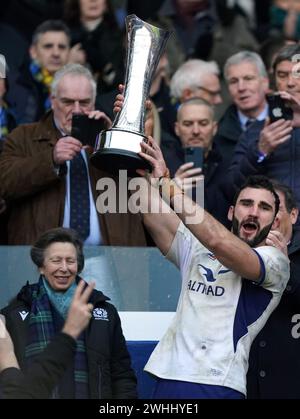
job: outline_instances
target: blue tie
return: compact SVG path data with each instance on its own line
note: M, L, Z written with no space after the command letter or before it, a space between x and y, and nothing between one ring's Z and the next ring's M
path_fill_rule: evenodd
M256 119L249 118L246 122L245 127L246 131L247 130L252 126L255 121L256 123Z
M70 161L70 227L77 231L83 241L90 235L90 210L89 187L87 168L83 157L80 152L74 159Z

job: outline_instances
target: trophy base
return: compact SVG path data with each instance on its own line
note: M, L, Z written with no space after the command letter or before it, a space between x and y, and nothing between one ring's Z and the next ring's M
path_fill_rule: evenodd
M142 158L134 152L122 149L111 149L101 149L93 153L90 160L93 166L100 170L102 170L115 175L118 174L119 170L127 170L127 175L130 177L135 177L140 176L136 173L136 169L146 169L151 171L151 166L146 160Z
M101 132L98 138L95 151L91 157L91 163L97 168L112 174L118 174L119 170L127 170L127 176L134 177L138 176L135 169L147 169L151 170L151 165L137 154L141 151L140 141L145 141L145 137L139 133L129 131L121 129L113 128L112 129Z

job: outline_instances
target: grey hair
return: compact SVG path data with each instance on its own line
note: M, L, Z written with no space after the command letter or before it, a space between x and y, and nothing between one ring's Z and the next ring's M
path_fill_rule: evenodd
M263 77L268 77L267 71L264 63L260 55L254 52L245 50L246 51L241 51L229 57L225 63L224 68L224 76L227 81L228 79L228 70L230 66L239 64L246 61L251 63L255 65L257 69L260 76Z
M58 85L63 77L67 75L76 76L84 76L90 83L92 91L92 97L93 103L95 103L97 86L92 74L88 69L80 64L75 64L71 63L73 64L68 64L64 66L55 73L53 81L51 87L51 94L55 97L57 94Z
M217 63L213 61L208 62L198 59L190 59L181 65L174 74L171 80L170 84L170 88L171 96L179 100L182 96L183 92L186 88L195 89L200 86L203 86L203 77L209 74L213 74L219 76L220 72Z
M180 112L185 106L192 105L197 105L206 106L209 110L211 114L212 120L215 120L215 109L213 105L212 105L204 99L200 98L190 98L181 103L177 111L177 121Z

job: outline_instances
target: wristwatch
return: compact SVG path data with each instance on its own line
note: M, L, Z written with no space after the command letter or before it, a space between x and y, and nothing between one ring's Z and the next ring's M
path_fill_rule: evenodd
M267 154L262 152L258 150L257 155L258 155L257 162L257 163L261 163L266 159L267 155Z

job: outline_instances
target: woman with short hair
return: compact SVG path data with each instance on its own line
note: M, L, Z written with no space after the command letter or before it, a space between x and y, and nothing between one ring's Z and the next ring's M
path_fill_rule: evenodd
M78 235L74 230L63 228L57 228L48 231L41 236L31 249L31 258L38 268L40 275L38 283L32 284L27 283L21 290L16 297L2 312L6 318L6 325L14 344L16 356L21 368L29 368L34 359L39 355L51 340L62 328L75 291L80 279L79 275L84 265L84 257L82 249L82 243ZM136 378L131 366L130 358L122 331L119 316L115 307L107 302L108 298L101 291L93 290L89 301L94 307L88 328L77 338L77 347L73 364L69 367L52 394L52 398L84 398L120 398L124 399L137 397L136 388Z

